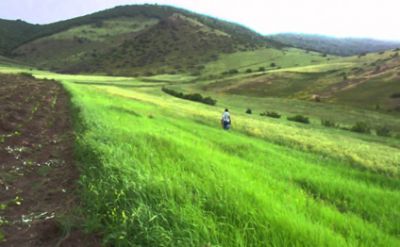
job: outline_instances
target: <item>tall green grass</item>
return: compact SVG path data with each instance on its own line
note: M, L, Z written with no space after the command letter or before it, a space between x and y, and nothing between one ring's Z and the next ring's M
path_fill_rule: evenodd
M80 181L83 209L87 215L87 229L102 233L105 243L117 246L400 246L400 182L398 178L398 155L391 153L399 150L382 144L364 141L334 132L308 129L295 124L249 119L239 114L234 119L234 131L222 131L218 125L219 115L218 109L165 96L112 87L80 85L64 82L65 87L72 95L72 104L78 109L74 124L77 130L76 153L82 173ZM355 162L351 155L358 157L358 166L352 166Z

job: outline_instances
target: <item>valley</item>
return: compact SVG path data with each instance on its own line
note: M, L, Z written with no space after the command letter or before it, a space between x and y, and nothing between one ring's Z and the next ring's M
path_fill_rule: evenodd
M19 145L41 145L51 157L44 158L66 160L63 166L32 168L29 174L18 160L6 161L0 170L0 185L12 187L0 199L0 245L10 246L17 241L12 233L18 226L36 233L35 241L63 246L156 246L397 246L400 242L400 66L399 48L376 50L357 55L343 56L292 47L238 25L167 6L140 5L120 7L52 24L31 26L26 23L6 23L30 30L24 38L8 29L8 42L0 42L0 100L2 108L2 128L19 121L28 123L26 127L3 133L0 144L1 152L6 153L10 141L21 139ZM51 218L35 217L27 224L8 219L23 217L17 210L39 211L30 207L36 194L40 209L53 213ZM19 188L17 183L27 177L15 177L14 169L48 182L30 182L52 187L51 203L39 196L50 196L39 186ZM222 130L220 119L225 107L232 115L232 130ZM41 154L24 148L23 159L36 159ZM67 193L54 180L66 179ZM20 238L22 244L38 246L37 242ZM7 106L22 101L20 110ZM71 203L67 210L58 204L67 201ZM39 234L50 235L49 231L58 232L43 240ZM34 227L42 225L55 226L49 230ZM63 144L46 145L55 138ZM39 129L29 127L35 121L41 124ZM30 140L29 134L38 135L38 139ZM13 113L29 114L12 118ZM16 130L19 134L8 139Z

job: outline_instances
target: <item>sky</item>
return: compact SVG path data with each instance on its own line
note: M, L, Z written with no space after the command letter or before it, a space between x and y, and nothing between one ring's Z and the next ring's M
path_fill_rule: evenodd
M162 4L175 6L191 10L195 12L242 24L262 34L268 34L292 32L299 33L320 34L341 37L364 37L400 41L400 0L168 0L148 1L126 0L0 0L0 19L21 19L31 23L43 24L72 18L120 5L150 3Z

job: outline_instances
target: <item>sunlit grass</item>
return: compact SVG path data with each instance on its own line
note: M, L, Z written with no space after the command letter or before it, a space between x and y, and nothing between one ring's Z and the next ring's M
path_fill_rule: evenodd
M119 83L130 83L141 86L151 83L132 78L60 75L41 71L30 71L37 77L61 80L71 95L72 105L75 110L76 154L81 172L80 191L87 230L101 233L104 242L116 246L369 246L398 246L400 230L400 185L399 174L400 154L398 146L387 139L378 137L364 138L360 135L341 130L325 128L313 124L306 126L281 119L273 119L245 114L241 106L247 99L226 98L216 107L185 101L162 93L159 87L125 87ZM231 108L234 130L226 132L219 127L220 114L225 106ZM0 68L4 72L19 73L26 70L16 70Z
M207 64L204 73L207 74L218 74L233 69L237 69L243 72L248 69L252 69L253 71L257 71L261 67L267 70L272 70L282 68L286 68L311 65L325 63L331 63L338 58L334 56L323 57L322 54L313 52L306 52L302 50L292 48L277 50L279 49L265 48L253 51L247 51L221 55L216 61ZM271 64L275 64L272 68Z
M400 216L395 208L399 208L399 186L396 148L391 148L383 144L369 143L349 136L304 128L294 124L252 119L240 114L235 115L234 132L225 132L218 127L219 109L169 97L113 87L91 87L66 83L66 87L73 95L73 104L81 109L79 126L84 127L79 134L77 154L82 164L82 195L89 218L88 227L104 233L105 241L120 246L202 246L208 244L215 246L393 246L400 244L398 240ZM382 172L392 174L385 177Z

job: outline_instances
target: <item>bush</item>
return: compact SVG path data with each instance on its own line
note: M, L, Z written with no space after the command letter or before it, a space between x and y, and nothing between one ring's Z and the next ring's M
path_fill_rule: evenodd
M252 73L253 72L252 69L248 69L244 72L248 73Z
M224 74L228 74L226 75L232 74L236 74L240 72L236 69L232 69L224 72L222 73Z
M350 130L354 132L363 133L370 133L370 127L367 123L363 122L357 122Z
M21 76L24 77L31 79L34 79L35 78L31 73L23 72L22 72L18 74Z
M389 127L385 126L383 126L379 127L376 131L376 134L379 136L389 137L391 135Z
M272 62L270 65L270 67L276 67L276 64Z
M267 113L262 113L259 115L273 118L280 118L281 116L281 115L275 112L265 112Z
M321 120L321 124L324 126L334 128L338 127L338 123L337 125L334 121L328 120Z
M247 114L252 114L252 111L249 107L246 111Z
M202 102L203 103L210 105L216 105L217 101L216 100L211 98L212 97L207 97L203 99Z
M153 76L154 74L154 73L150 71L147 71L143 74L146 76Z
M261 67L257 70L261 72L262 72L266 70L265 67Z
M287 120L301 123L308 124L310 123L309 118L301 115L295 115L297 116L289 117L288 116Z
M211 98L212 97L204 97L200 94L199 93L191 94L183 94L182 92L178 92L174 90L163 87L162 90L164 92L173 96L184 99L188 100L202 103L210 105L216 105L217 101L216 100Z
M394 93L389 97L394 98L400 98L400 92L398 93Z
M362 53L357 56L360 58L364 56L366 56L366 53Z

